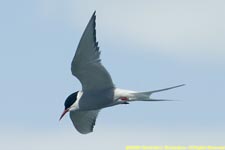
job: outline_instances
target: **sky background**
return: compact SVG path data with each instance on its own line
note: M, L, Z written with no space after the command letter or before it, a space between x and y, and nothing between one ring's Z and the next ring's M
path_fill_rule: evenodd
M90 1L86 0L79 1L75 0L11 0L5 1L1 0L0 5L0 89L0 149L9 150L51 150L74 149L84 150L95 149L103 149L114 150L125 149L125 145L224 145L225 137L225 40L225 0L191 0L187 1L173 0L168 1L164 0L105 1L101 0ZM71 73L70 65L80 38L86 25L95 9L97 13L97 38L100 46L102 62L110 73L116 86L121 88L140 91L153 90L185 83L185 87L152 95L155 98L177 99L181 101L152 103L136 102L126 105L116 106L102 110L99 115L93 133L86 135L79 134L73 127L68 114L61 122L57 121L64 108L63 104L67 96L73 92L82 88L79 82Z

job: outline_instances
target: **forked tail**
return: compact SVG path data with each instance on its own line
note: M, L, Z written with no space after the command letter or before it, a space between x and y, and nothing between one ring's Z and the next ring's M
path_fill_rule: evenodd
M183 84L179 85L167 88L156 90L152 91L142 92L132 93L135 95L136 99L133 100L135 101L172 101L174 100L162 99L154 99L150 98L151 94L163 91L169 90L180 87L185 85L186 84Z

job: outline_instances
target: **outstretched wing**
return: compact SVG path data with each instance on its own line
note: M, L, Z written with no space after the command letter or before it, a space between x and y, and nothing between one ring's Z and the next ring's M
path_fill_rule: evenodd
M97 116L100 110L94 110L90 111L71 111L70 113L70 117L72 121L74 126L80 133L85 134L92 132L94 127Z
M77 77L80 81L82 85L82 89L84 90L102 89L114 87L112 80L110 76L110 75L102 64L101 65L100 53L99 49L98 44L96 41L96 28L95 30L96 22L95 24L96 17L95 12L94 12L82 36L76 51L76 53L73 59L71 67L72 74Z

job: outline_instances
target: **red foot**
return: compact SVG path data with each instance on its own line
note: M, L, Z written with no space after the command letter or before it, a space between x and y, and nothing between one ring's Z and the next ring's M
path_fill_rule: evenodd
M130 100L126 97L120 97L121 100L125 101Z

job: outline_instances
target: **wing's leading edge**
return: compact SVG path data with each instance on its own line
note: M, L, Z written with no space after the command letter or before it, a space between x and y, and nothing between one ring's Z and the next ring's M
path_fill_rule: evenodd
M96 28L96 22L95 24L96 17L95 12L94 12L87 26L86 27L84 32L79 43L74 57L71 66L71 70L73 75L77 77L80 81L81 82L83 91L88 90L94 90L92 89L98 90L103 89L110 88L114 87L114 85L110 75L103 65L101 64L100 53L98 45L98 43L96 40L96 31L95 26Z

